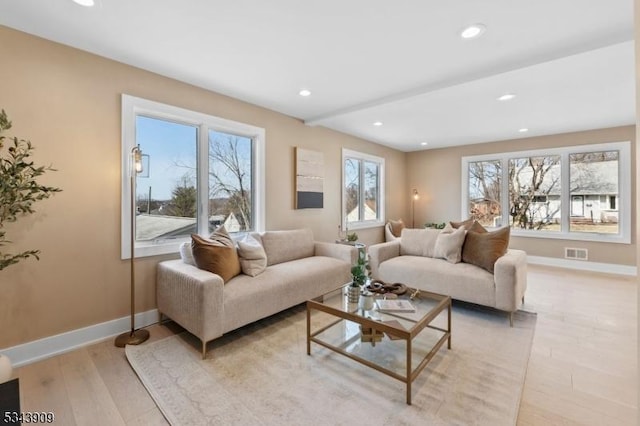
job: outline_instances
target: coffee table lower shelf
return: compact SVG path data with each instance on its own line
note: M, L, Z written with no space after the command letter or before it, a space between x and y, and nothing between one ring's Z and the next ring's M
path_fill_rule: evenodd
M434 308L418 321L411 321L416 324L409 330L401 329L366 317L356 312L363 313L356 308L353 312L341 310L324 304L318 301L307 301L307 355L311 355L311 341L398 380L406 384L406 403L411 406L412 392L412 383L418 376L446 341L448 349L451 349L451 301L450 297L445 297ZM385 367L320 339L317 336L343 321L351 321L363 327L370 328L394 337L405 342L406 370L404 374L400 374ZM436 330L443 333L430 350L419 362L416 367L412 369L412 348L413 340L425 328ZM311 332L311 313L314 310L320 311L339 318L313 332ZM430 322L446 309L447 311L447 329L431 325Z

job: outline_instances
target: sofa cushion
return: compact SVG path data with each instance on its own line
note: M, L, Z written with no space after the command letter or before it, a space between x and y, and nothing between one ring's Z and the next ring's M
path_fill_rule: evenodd
M492 232L487 232L481 233L472 231L468 232L462 250L462 262L469 263L478 266L492 273L494 272L494 265L497 260L506 253L509 244L510 232L510 227L504 227Z
M462 259L461 253L463 244L465 240L465 231L464 227L461 227L452 232L441 232L437 237L434 249L433 258L442 258L451 263L459 263Z
M263 246L267 256L267 265L269 266L289 261L314 256L314 242L312 230L307 229L300 229L298 230L276 231L267 231L261 237Z
M267 266L267 258L266 253L261 243L252 236L248 234L245 238L237 241L238 247L238 254L242 272L247 275L254 277L264 271Z
M337 288L350 280L350 263L330 257L320 256L314 256L269 266L263 273L255 277L240 275L232 279L224 288L224 331L229 331L305 301L319 296Z
M389 220L391 231L394 237L399 238L401 235L402 231L405 227L405 225L402 219L398 219L400 220Z
M407 286L450 296L454 299L495 307L496 301L496 296L494 276L485 270L474 265L463 263L452 264L442 259L431 258L419 256L398 256L380 263L378 278L386 282L407 284Z
M196 234L192 234L192 250L196 265L198 268L209 271L218 275L222 278L225 283L241 272L241 268L236 250L235 244L222 225L210 237L210 239L206 239Z
M432 229L410 229L406 228L402 231L400 243L400 255L407 255L433 257L434 255L434 249L438 235L440 234L440 230Z

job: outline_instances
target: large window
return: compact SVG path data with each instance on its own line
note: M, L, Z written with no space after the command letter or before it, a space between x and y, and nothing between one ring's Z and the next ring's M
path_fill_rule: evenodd
M384 225L384 159L382 158L349 150L343 148L343 210L342 214L343 226L347 229L354 229Z
M143 154L143 172L135 175L135 240L137 257L176 252L181 242L188 241L191 233L207 235L223 223L229 232L262 231L264 226L264 130L259 128L130 96L123 95L122 114L123 129L122 190L122 258L130 257L131 201L130 154L134 146L139 146Z
M486 227L511 226L513 235L628 243L630 242L631 199L630 142L620 142L533 151L495 154L482 156L466 157L462 158L463 206L462 218L473 217Z

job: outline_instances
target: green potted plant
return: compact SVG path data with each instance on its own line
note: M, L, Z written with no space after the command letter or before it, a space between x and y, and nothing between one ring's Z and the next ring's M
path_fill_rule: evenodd
M54 171L53 167L37 166L29 158L32 154L33 148L30 141L22 139L0 135L0 248L11 242L6 237L6 232L2 230L6 222L14 222L21 216L34 213L32 206L35 202L46 199L62 189L38 184L36 179L47 171ZM0 271L9 266L17 263L21 260L31 257L39 259L40 250L29 250L21 253L13 254L0 252ZM10 129L12 124L3 109L0 113L0 133ZM5 150L4 148L5 138L9 141Z
M370 268L368 262L366 250L363 244L356 245L358 252L358 256L355 264L351 268L352 281L349 287L348 300L349 303L358 303L360 292L360 287L366 284Z
M11 128L11 123L3 109L0 113L0 248L6 246L11 242L6 237L6 232L3 230L5 223L16 221L19 217L33 213L33 203L48 198L56 192L62 191L58 188L41 185L35 180L47 171L54 170L50 167L37 166L28 158L32 155L33 147L29 141L15 137L2 136L3 132ZM25 259L32 257L39 259L40 250L30 250L19 253L13 254L0 251L0 271ZM12 374L11 361L4 355L0 353L0 383L9 380ZM5 139L7 146L5 150Z

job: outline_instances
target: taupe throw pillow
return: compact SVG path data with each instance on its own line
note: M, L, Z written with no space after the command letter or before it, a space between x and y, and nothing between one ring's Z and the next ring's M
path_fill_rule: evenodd
M471 231L467 233L462 252L462 262L473 264L493 273L495 262L507 252L510 235L510 227L504 227L492 232L487 232L481 233Z
M249 235L243 240L237 241L239 259L242 271L245 274L254 277L263 272L267 266L267 255L261 243Z
M389 220L390 227L391 229L391 233L397 238L401 237L402 230L406 227L402 219L400 219L396 221L394 220Z
M451 263L459 263L461 260L461 252L465 237L465 228L460 228L452 232L441 232L437 237L434 249L434 258L442 258Z
M465 229L468 231L480 233L487 233L488 231L478 222L474 220L472 225L469 227L467 228L465 225Z
M473 224L476 221L472 218L463 221L457 222L455 222L451 221L450 224L453 228L457 229L461 227L463 227L468 230Z
M196 266L201 269L209 271L218 275L223 279L224 283L226 283L241 272L241 268L234 242L233 241L223 226L221 226L207 239L203 238L196 234L192 234L192 250Z

